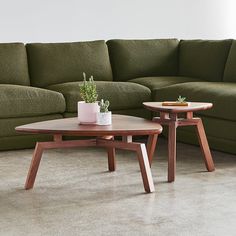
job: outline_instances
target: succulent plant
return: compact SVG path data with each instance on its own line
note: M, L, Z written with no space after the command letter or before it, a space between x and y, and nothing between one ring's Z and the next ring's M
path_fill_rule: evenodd
M180 94L177 100L177 102L183 103L186 102L186 97L182 97Z
M101 113L105 113L108 112L108 108L110 104L108 100L105 101L105 103L103 99L101 99L101 102L100 100L98 104L100 107L100 111Z
M83 75L84 79L82 85L78 86L80 87L80 94L81 98L86 102L84 103L95 103L97 100L98 96L96 88L96 85L94 81L93 76L90 77L87 82L86 75L83 71Z

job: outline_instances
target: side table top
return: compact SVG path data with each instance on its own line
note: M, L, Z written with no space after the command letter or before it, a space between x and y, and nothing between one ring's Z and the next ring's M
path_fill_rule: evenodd
M162 106L162 102L144 102L143 104L146 109L157 112L175 113L192 112L201 110L205 110L209 109L213 107L213 105L212 103L208 103L190 102L191 103L187 106Z
M78 118L68 118L52 120L39 122L20 126L16 127L15 130L19 132L30 133L55 134L69 135L84 136L103 136L110 135L114 136L143 135L160 134L162 131L162 126L149 120L141 118L129 116L121 115L112 115L112 125L100 126L102 125L79 125Z

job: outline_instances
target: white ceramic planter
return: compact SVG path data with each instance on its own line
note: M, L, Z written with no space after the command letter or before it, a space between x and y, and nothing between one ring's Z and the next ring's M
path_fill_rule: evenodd
M112 115L111 111L107 112L98 112L97 115L97 124L100 125L111 125L112 123Z
M97 102L95 103L86 103L83 101L79 101L78 104L78 119L80 124L92 124L97 123L97 114L99 111L99 107Z

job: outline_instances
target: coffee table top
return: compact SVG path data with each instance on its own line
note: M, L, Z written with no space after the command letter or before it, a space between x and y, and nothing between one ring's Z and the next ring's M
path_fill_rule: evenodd
M31 133L52 134L52 135L56 134L82 136L104 136L109 135L116 136L141 135L145 135L158 134L162 132L162 126L158 124L148 120L141 118L129 116L121 115L112 115L112 125L103 126L97 125L79 125L78 118L69 118L52 120L40 122L19 126L15 128L16 131L21 132L27 133Z
M162 102L144 102L143 104L145 108L146 108L149 110L159 112L175 113L192 112L202 110L206 110L212 108L213 104L212 103L208 103L190 102L191 103L187 106L162 106Z

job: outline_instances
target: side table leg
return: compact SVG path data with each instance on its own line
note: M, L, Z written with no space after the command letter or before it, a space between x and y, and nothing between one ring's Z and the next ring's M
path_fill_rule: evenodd
M145 144L140 144L139 149L138 147L137 152L140 168L142 177L145 191L148 193L156 191L155 190L152 176L149 162L147 153Z
M199 119L199 123L198 121L196 128L197 126L197 132L200 145L201 148L204 156L204 159L207 170L210 172L215 170L214 164L211 153L209 147L207 139L204 128L203 124L201 119Z
M159 134L155 134L153 135L149 135L147 145L147 149L148 155L150 166L151 168L153 157L155 151L158 135Z
M169 125L168 143L168 182L172 182L175 180L176 166L176 132L177 124L174 120L174 122L170 122Z
M43 152L43 146L42 148L41 144L37 143L35 148L31 163L30 168L28 172L27 178L25 184L25 189L27 190L33 188L35 180L39 166Z

